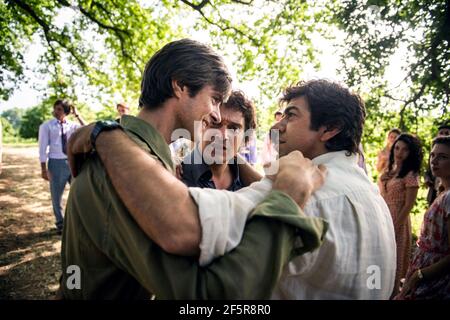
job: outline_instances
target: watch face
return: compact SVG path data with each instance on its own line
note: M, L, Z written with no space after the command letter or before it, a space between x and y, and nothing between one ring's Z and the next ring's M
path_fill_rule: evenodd
M105 122L105 126L116 126L117 124L117 122L109 120L108 120L106 121Z

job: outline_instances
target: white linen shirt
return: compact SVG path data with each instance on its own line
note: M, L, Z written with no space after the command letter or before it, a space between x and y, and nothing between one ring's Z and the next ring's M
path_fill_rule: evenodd
M62 148L61 128L61 124L56 118L49 120L40 125L39 130L39 158L41 163L47 162L47 159L67 159L67 155L63 153ZM67 120L62 124L64 133L67 135L67 142L74 131L80 127L80 125ZM48 154L46 153L48 148Z
M313 159L313 163L326 165L328 171L324 185L314 193L306 205L304 211L306 215L324 218L330 223L322 246L314 251L298 257L287 264L279 282L273 293L272 299L388 299L393 289L396 265L396 250L394 229L389 210L376 185L372 183L364 172L357 164L357 156L346 156L345 151L327 153ZM189 190L199 206L199 214L202 228L200 264L207 264L215 257L222 255L236 247L241 239L247 217L253 208L270 192L271 186L270 180L264 179L234 193L207 192L203 194L197 190Z

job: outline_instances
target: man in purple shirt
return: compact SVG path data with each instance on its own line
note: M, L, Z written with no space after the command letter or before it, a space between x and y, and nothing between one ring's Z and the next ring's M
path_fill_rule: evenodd
M80 125L84 125L84 121L78 113L75 107L71 105L67 100L63 100L57 99L53 106L53 113L54 119L49 120L40 125L39 130L39 155L41 166L41 175L43 179L50 182L50 188L53 210L56 220L57 234L61 234L63 225L62 206L62 197L66 183L70 183L71 176L67 160L66 150L67 142L70 136ZM77 124L66 119L71 112L81 124Z

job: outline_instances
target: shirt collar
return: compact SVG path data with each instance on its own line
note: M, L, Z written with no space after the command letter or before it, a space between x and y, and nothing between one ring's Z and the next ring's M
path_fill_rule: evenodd
M210 169L208 165L203 161L203 158L197 144L192 152L186 156L186 157L190 158L190 162L191 176L194 182L197 184L200 179L206 172L210 171Z
M64 119L62 122L55 118L53 118L54 123L59 124L57 125L62 124L66 124L68 123L67 119Z
M325 164L332 162L337 163L335 162L344 163L357 163L357 155L353 153L349 156L348 157L347 152L349 151L344 150L340 151L328 152L319 156L315 157L312 161L315 165Z
M121 118L121 123L122 127L136 135L142 139L148 146L152 151L163 163L167 169L173 172L173 168L174 168L170 150L168 145L162 136L152 125L145 121L139 118L133 116L127 115L123 115Z
M212 174L210 167L204 161L200 150L198 144L197 144L192 152L185 157L190 159L190 165L189 165L191 172L191 176L196 185L198 181L208 173L210 175L206 177L211 180ZM240 183L239 174L239 167L236 162L236 158L232 158L229 163L230 169L233 175L233 184ZM197 162L200 161L200 163Z

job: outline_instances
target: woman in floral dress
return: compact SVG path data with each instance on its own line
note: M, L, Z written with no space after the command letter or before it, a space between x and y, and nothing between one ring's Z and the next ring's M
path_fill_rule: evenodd
M440 178L443 190L438 196L425 214L416 250L408 270L405 283L401 292L395 299L450 299L450 185L450 136L436 138L433 142L433 147L430 156L430 164L433 175Z
M396 238L397 250L397 269L393 292L393 296L398 293L400 285L400 280L405 277L407 269L409 265L411 245L412 240L411 233L411 226L410 213L415 203L419 186L419 173L423 156L421 144L417 138L409 134L401 134L394 143L390 153L388 171L382 174L378 182L381 193L389 208L393 221Z

